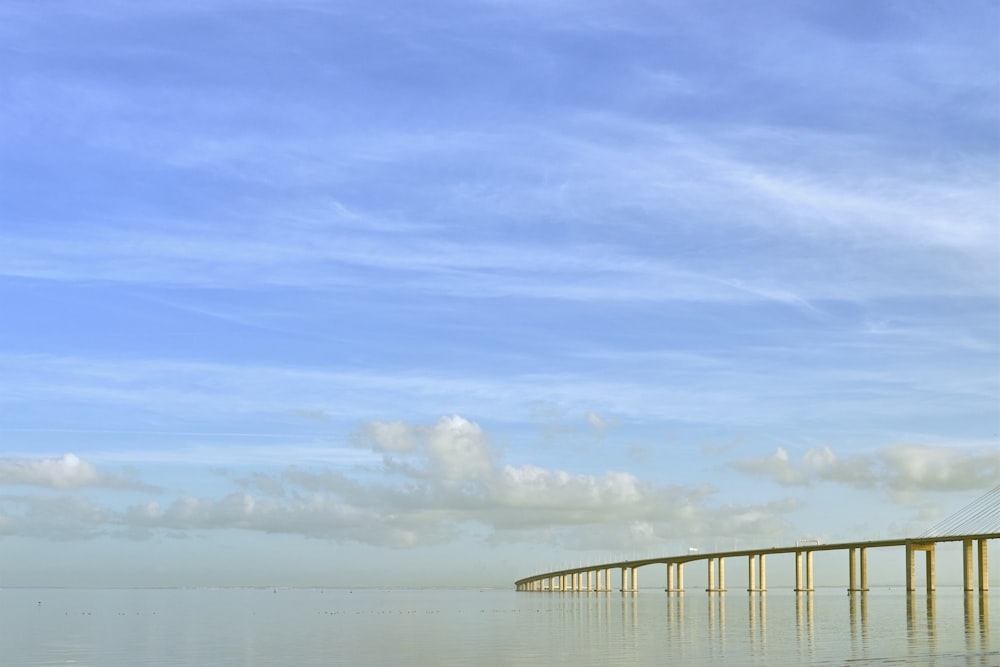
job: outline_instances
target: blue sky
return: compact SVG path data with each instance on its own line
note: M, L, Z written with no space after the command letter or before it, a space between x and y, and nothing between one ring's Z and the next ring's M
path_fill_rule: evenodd
M1000 4L985 2L731 2L202 0L69 2L5 0L0 6L0 304L0 585L503 585L539 570L702 547L918 535L996 484L1000 465Z

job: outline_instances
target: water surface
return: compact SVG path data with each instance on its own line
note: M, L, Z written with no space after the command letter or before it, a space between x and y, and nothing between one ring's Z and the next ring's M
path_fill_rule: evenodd
M777 591L753 597L739 591L710 596L697 591L674 597L652 588L637 594L516 592L507 590L176 589L0 589L0 665L157 666L186 665L437 665L738 665L1000 665L1000 642L989 626L990 601L958 590L908 596L894 590L848 596L842 589L819 590L811 595Z

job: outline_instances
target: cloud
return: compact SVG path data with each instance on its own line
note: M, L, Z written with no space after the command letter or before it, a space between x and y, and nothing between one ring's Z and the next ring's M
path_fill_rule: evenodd
M760 459L744 459L731 462L730 467L751 475L767 477L779 484L789 486L803 485L808 483L807 476L790 461L787 451L779 446L771 456Z
M588 411L585 416L587 422L598 436L604 436L608 430L620 426L620 420L616 418L605 418L592 411Z
M444 542L470 530L486 532L489 542L542 541L574 548L598 548L600 536L613 536L614 544L640 549L675 538L713 535L750 536L778 533L788 528L784 516L798 505L796 500L767 505L716 506L711 501L715 491L708 487L686 487L645 481L630 473L612 470L599 475L499 462L488 435L479 425L459 416L448 416L428 425L401 421L368 423L359 430L355 441L383 455L381 468L369 468L355 476L327 468L307 469L293 466L276 473L255 472L236 481L244 490L221 498L183 497L170 504L148 503L134 506L120 518L123 524L148 530L193 531L226 528L302 535L317 538L403 548Z
M798 461L793 460L784 448L778 447L772 455L762 458L733 460L727 466L746 474L768 478L782 486L807 486L819 483L834 483L861 489L888 491L899 502L908 503L920 492L951 492L990 488L1000 477L1000 451L995 448L959 449L954 447L912 444L900 444L885 447L872 453L860 454L845 458L839 457L828 447L807 449Z
M426 473L451 481L480 478L489 475L492 467L493 452L488 439L480 427L458 416L440 418L433 426L411 425L400 422L370 422L361 429L361 437L370 442L373 450L388 455L412 452L419 449L424 455L427 465Z
M93 538L110 533L115 522L114 514L80 493L66 493L57 495L0 495L0 535L13 535L42 538L61 541Z
M440 544L467 534L485 535L488 542L543 542L578 549L606 547L606 538L622 548L646 549L674 540L711 536L748 537L781 533L789 527L785 516L797 506L797 500L768 504L724 505L713 503L714 490L707 486L690 487L653 482L623 471L586 474L531 465L502 463L488 433L479 425L460 416L446 416L430 424L402 422L370 422L360 429L355 440L381 455L381 462L344 471L321 465L310 468L291 466L275 472L254 471L238 476L226 474L240 489L217 496L182 495L171 500L149 499L119 508L103 507L82 494L86 487L112 487L121 481L100 472L95 466L75 458L23 460L3 468L4 482L47 487L49 495L0 497L0 533L80 540L101 535L146 540L159 533L175 536L222 530L293 534L319 539L401 548Z
M991 488L1000 478L1000 449L990 448L969 451L938 446L916 445L895 445L880 451L877 456L887 479L887 484L892 490L905 492L924 491L957 491Z
M58 490L92 487L112 489L135 489L148 487L123 475L100 472L95 465L70 453L58 458L10 458L0 459L0 485L45 487Z

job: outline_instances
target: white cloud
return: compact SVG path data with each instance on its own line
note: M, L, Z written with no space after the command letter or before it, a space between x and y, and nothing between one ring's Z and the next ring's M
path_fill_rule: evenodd
M459 416L441 418L432 426L412 425L401 422L370 422L361 429L360 436L371 444L373 450L387 455L413 452L419 449L425 459L424 474L431 474L445 480L454 481L481 478L488 475L492 467L493 453L488 439L480 427Z
M143 485L124 476L100 472L95 465L70 453L58 458L12 458L0 459L0 485L19 485L45 487L53 489L73 489L87 487L118 488L137 488Z
M407 424L401 421L393 422L370 422L364 425L361 431L362 435L366 437L371 444L374 451L383 453L402 452L412 451L417 445L411 429Z
M611 429L619 426L620 422L616 417L608 418L602 417L598 414L592 411L588 411L585 416L587 422L598 436L603 436Z
M915 501L921 492L949 492L991 488L1000 477L1000 450L992 447L966 449L937 445L900 444L884 447L876 451L843 458L837 456L829 447L811 448L805 451L799 461L793 460L785 449L779 446L771 456L755 459L741 459L730 461L729 467L747 474L769 478L776 483L787 486L805 486L823 482L840 484L860 489L879 489L889 492L895 500L908 504Z
M902 444L886 448L876 453L888 486L891 490L903 492L972 490L990 488L1000 480L1000 448L984 448L971 451L938 446Z
M185 497L163 508L158 504L137 505L122 518L124 523L147 529L198 530L229 528L268 532L286 532L321 538L397 547L409 547L442 542L471 526L486 527L491 541L541 540L574 548L596 548L598 536L613 536L614 543L638 549L681 536L776 534L788 527L784 515L798 505L794 501L769 505L713 506L711 488L666 485L645 481L627 472L609 471L601 475L582 474L530 465L500 465L489 442L489 436L479 425L456 415L428 425L398 421L366 423L357 439L385 456L377 480L368 469L363 481L331 469L289 468L279 474L255 473L239 480L245 491L218 499Z
M768 477L779 484L789 486L803 485L808 483L808 479L804 472L790 460L788 453L784 448L778 447L773 454L768 457L759 459L744 459L731 462L730 466L739 471L753 475Z
M381 422L364 425L358 438L384 457L380 468L360 468L351 474L327 467L306 468L290 467L279 473L253 472L232 480L242 489L216 497L185 495L169 501L145 500L123 510L102 508L81 495L0 499L0 522L5 532L63 538L113 535L132 539L150 537L160 530L176 536L201 531L228 530L296 534L310 537L403 548L444 542L468 530L487 534L490 541L543 541L572 548L598 548L599 539L608 538L623 548L647 548L675 539L720 535L743 537L779 533L788 527L784 516L796 506L795 502L738 506L713 504L713 489L656 483L624 471L584 474L530 465L500 464L490 442L490 436L477 424L457 415L431 423ZM106 478L91 465L71 460L20 462L18 480L32 479L57 491L97 485ZM54 506L72 508L61 515Z
M427 438L426 452L432 464L446 480L478 479L488 476L492 469L492 451L486 436L478 425L470 422L461 417L455 416L442 418L430 429Z

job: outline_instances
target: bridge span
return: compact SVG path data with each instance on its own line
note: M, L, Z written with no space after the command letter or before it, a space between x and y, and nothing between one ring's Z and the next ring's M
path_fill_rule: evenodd
M747 558L749 584L747 590L751 595L766 592L766 556L780 554L795 554L795 591L809 593L814 590L813 554L818 551L846 551L848 556L848 592L863 592L869 589L867 554L869 549L905 546L905 585L908 592L916 591L916 552L924 552L925 584L928 592L935 591L936 584L935 545L946 542L961 542L963 546L962 568L964 591L971 592L977 590L985 596L989 587L988 562L988 541L1000 538L1000 532L974 534L925 536L910 538L824 544L816 543L801 543L791 546L687 554L635 560L627 560L547 572L516 580L515 585L517 591L579 592L609 592L615 589L612 579L612 571L620 569L620 586L616 589L624 593L638 593L637 573L639 568L659 564L666 565L666 592L671 595L684 593L684 565L698 561L706 561L708 570L707 593L725 593L725 559Z

